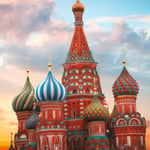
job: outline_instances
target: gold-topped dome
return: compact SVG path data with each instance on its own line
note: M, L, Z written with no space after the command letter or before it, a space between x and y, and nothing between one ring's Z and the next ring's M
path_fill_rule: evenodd
M75 11L84 11L84 5L79 1L81 0L76 0L76 3L72 6L72 10Z

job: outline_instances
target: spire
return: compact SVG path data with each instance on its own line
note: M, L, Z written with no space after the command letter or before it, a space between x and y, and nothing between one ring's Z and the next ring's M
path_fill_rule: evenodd
M75 28L74 33L71 44L67 58L66 62L73 61L92 61L93 63L93 58L90 50L84 33L83 26L83 20L82 18L84 10L84 5L78 0L77 0L75 4L74 4L72 8L75 18Z
M34 100L33 107L33 111L37 111L36 110L37 103L35 99Z
M10 136L11 134L11 138L9 150L14 150L13 145L13 138L12 137L13 133L11 131Z
M123 47L122 49L123 53L123 60L122 64L123 62L123 67L126 67L125 55L125 51Z
M48 66L48 70L51 71L51 66L52 66L50 62L50 52L49 55L49 61Z
M10 135L11 133L11 145L13 141L12 138L13 133L11 131Z
M97 95L97 91L96 84L96 80L94 76L94 95Z
M30 73L29 68L29 59L27 58L26 62L27 60L27 67L26 74L27 72L27 77L29 77L29 71Z

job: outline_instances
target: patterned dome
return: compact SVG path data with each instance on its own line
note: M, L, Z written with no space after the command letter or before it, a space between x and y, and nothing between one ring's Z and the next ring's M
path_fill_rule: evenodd
M84 116L85 120L90 121L94 121L105 120L109 118L109 113L108 109L103 106L105 105L102 105L96 95L95 95L93 100L89 106L84 110Z
M29 118L25 121L25 125L27 129L36 129L36 126L40 119L37 113L35 108L34 107L33 112Z
M125 95L137 95L139 90L138 85L136 81L128 72L125 66L124 66L122 71L121 73L115 82L114 81L113 88L113 93L116 98L116 96Z
M64 101L66 93L66 91L63 85L56 80L54 76L53 76L51 71L49 71L47 76L45 80L41 83L40 83L36 89L35 94L36 98L38 102L49 101Z
M33 103L35 99L34 94L34 89L31 84L30 81L29 77L28 75L24 86L20 93L20 94L17 95L14 99L12 103L13 110L16 112L25 111L32 111L33 109ZM26 72L29 73L29 71Z
M84 5L79 1L81 0L77 0L75 4L72 6L72 10L75 11L84 11Z

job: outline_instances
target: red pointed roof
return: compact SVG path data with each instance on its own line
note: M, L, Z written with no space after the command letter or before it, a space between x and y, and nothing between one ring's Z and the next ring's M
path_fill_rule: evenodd
M67 58L67 61L80 61L78 60L87 61L92 61L93 63L93 58L90 50L84 33L83 26L83 22L82 17L84 8L82 11L79 9L73 9L73 11L75 18L75 29L71 44ZM73 6L79 3L81 2L77 1ZM83 8L83 3L82 6Z

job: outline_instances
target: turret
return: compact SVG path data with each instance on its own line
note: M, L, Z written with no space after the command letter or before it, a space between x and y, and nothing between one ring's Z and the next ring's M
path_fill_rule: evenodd
M107 108L100 102L97 96L96 88L95 87L94 97L91 103L84 111L84 118L88 123L88 136L86 141L86 145L85 149L87 150L96 149L102 149L109 150L109 141L106 134L107 128L107 122L109 118L109 112Z
M36 98L39 104L41 112L40 119L39 123L38 123L36 128L37 138L37 146L38 150L45 149L55 149L67 150L67 142L66 135L67 137L66 129L63 118L63 102L65 98L66 94L66 91L64 87L61 83L56 80L52 73L51 69L51 65L50 63L48 64L49 70L47 76L37 87L35 93Z
M15 144L16 150L22 150L24 147L28 142L28 132L25 126L25 122L29 117L32 113L33 107L33 103L35 100L34 93L34 89L30 81L29 75L29 71L27 68L27 75L25 84L21 91L14 99L12 103L13 110L15 111L17 116L18 122L18 131L15 135Z
M114 83L113 86L114 102L115 102L113 111L111 114L111 127L112 143L112 147L116 150L118 150L122 148L125 148L129 150L136 149L140 149L145 150L145 139L146 125L145 118L141 117L141 114L137 111L136 106L137 95L139 91L139 87L136 81L129 73L126 68L126 62L124 58L123 63L123 68L121 73Z
M76 0L75 4L72 6L72 10L75 18L74 27L74 31L70 47L67 56L65 63L63 64L64 70L63 74L62 81L63 84L66 89L66 98L64 102L64 115L65 121L67 125L68 131L68 136L69 150L74 149L84 149L85 142L84 144L84 142L88 134L88 127L87 123L84 119L83 114L84 116L84 110L92 101L94 97L94 85L93 78L95 78L96 79L97 97L101 102L102 104L106 103L104 101L105 97L102 91L102 88L100 82L100 78L97 71L97 64L94 60L92 54L92 53L87 42L83 26L84 25L83 20L83 14L85 9L84 5L79 1L81 0ZM76 138L76 133L78 133L78 138Z

